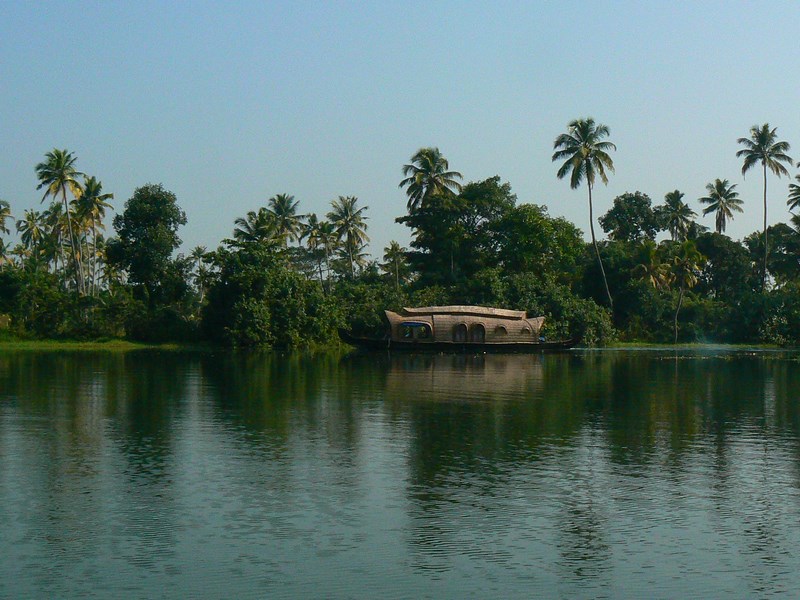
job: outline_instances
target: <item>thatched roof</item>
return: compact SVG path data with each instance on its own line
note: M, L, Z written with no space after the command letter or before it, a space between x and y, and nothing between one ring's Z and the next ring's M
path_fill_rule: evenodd
M526 312L506 309L475 306L454 305L450 306L438 306L411 308L404 307L401 312L406 316L427 315L464 315L505 318L510 319L522 319L526 318Z

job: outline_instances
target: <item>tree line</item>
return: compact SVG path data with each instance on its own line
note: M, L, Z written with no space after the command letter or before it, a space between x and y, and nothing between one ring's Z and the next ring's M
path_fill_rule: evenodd
M377 261L368 254L368 207L353 195L334 198L325 216L301 212L299 200L282 192L232 222L231 234L213 250L198 246L187 255L176 253L182 243L177 232L188 221L174 194L158 183L138 187L111 221L114 232L108 235L104 226L114 198L96 177L79 171L75 154L54 148L35 169L44 210L28 209L15 221L9 203L0 199L0 233L8 237L15 226L18 244L0 236L0 312L9 316L11 331L20 336L89 338L120 337L151 341L208 341L238 346L294 347L331 344L342 326L368 335L383 332L382 309L411 305L478 304L522 309L547 316L545 335L553 338L580 335L589 344L603 344L615 339L664 342L690 341L796 343L800 338L800 216L792 215L790 222L767 226L767 175L789 175L790 148L768 124L751 127L750 136L738 139L743 176L758 166L763 174L763 228L736 242L725 234L726 226L745 205L729 179L713 179L697 202L715 219L713 231L701 225L681 190L669 191L658 206L640 190L619 195L606 213L595 219L593 192L614 170L609 128L590 119L576 119L552 144L557 177L587 188L591 242L585 244L582 231L567 219L551 217L544 205L518 203L509 183L497 176L467 183L437 148L420 148L402 168L400 184L407 196L406 212L395 220L411 230L409 249L392 240ZM800 174L785 200L790 210L800 208ZM595 220L607 238L596 238Z

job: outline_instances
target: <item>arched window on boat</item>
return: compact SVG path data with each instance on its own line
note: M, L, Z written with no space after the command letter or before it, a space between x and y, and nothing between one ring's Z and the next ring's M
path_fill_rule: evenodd
M530 336L532 333L530 327L525 326L522 330L522 334L525 336Z
M481 343L485 342L485 329L484 325L478 323L471 326L469 332L469 338L470 342L476 342Z
M502 325L497 325L494 331L494 333L495 337L502 338L507 336L508 332L506 327Z
M400 324L398 331L400 339L407 340L420 340L429 341L432 337L431 327L428 323L420 322L404 322Z
M459 323L454 326L453 331L453 342L467 342L468 332L467 325L463 323Z

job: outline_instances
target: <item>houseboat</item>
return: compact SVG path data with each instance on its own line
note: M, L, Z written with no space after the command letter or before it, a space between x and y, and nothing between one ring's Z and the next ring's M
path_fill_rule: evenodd
M386 335L381 338L356 337L343 330L339 332L341 339L348 344L367 349L378 349L449 352L534 352L545 350L567 349L575 345L578 340L545 341L541 334L544 316L529 318L526 312L506 309L474 306L432 306L434 307L404 308L398 313L386 309L385 313L389 328Z

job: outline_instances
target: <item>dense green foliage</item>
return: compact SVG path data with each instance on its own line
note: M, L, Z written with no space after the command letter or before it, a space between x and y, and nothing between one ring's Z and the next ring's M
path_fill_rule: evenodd
M592 242L584 242L583 232L567 219L551 217L546 206L518 203L510 184L497 176L465 183L437 148L421 148L402 169L408 211L395 220L409 229L410 249L392 240L378 261L368 255L368 207L353 196L337 196L324 218L300 212L300 201L281 193L231 222L231 236L210 252L201 246L182 256L178 231L187 221L175 195L159 184L138 187L113 220L114 236L104 239L104 217L113 199L97 178L79 173L73 153L53 149L36 168L40 188L52 203L43 210L27 209L15 219L10 202L0 199L0 324L21 337L92 339L114 337L151 341L209 341L233 346L289 348L336 344L338 327L369 336L384 332L383 310L412 306L467 304L515 308L546 317L543 334L550 339L580 336L586 344L604 344L613 340L659 342L686 341L800 343L800 216L753 233L739 243L723 233L734 213L747 209L730 181L716 178L698 200L715 220L714 231L707 231L678 189L665 194L663 204L654 206L649 196L637 190L614 198L610 209L597 220L609 239L595 239L591 214L593 185L613 169L607 127L582 118L555 140L553 160L560 162L557 175L588 186ZM747 169L757 163L781 175L787 145L774 140L775 130L754 128L743 153ZM800 185L789 186L787 206L797 209ZM15 227L19 242L12 248L10 224Z

